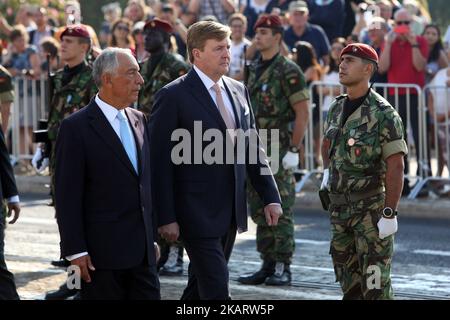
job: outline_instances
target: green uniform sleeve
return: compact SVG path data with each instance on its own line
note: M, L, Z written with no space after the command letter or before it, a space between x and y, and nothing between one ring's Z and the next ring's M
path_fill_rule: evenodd
M310 99L309 98L309 93L304 76L300 69L294 68L293 66L289 66L286 71L284 79L282 80L283 88L291 106L295 105L298 102Z
M381 124L380 133L381 144L382 152L382 156L384 160L393 154L402 153L406 155L408 151L406 143L404 139L404 129L402 121L400 117L396 111L392 111L386 113L384 118Z

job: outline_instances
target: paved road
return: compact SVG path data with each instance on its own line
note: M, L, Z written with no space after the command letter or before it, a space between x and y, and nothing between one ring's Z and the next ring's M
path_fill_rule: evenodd
M230 289L234 299L340 299L341 293L334 281L334 275L328 251L329 245L329 227L327 215L321 211L308 209L298 209L296 213L296 253L292 267L293 275L293 286L284 288L274 288L263 285L257 286L245 286L238 284L235 280L239 274L256 270L261 265L255 248L255 230L252 224L249 232L238 236L230 264ZM399 299L417 299L430 298L439 299L450 298L450 226L450 220L400 218L393 267L393 285ZM24 206L20 220L6 231L6 255L8 266L15 274L19 292L23 299L42 299L46 291L56 289L66 278L63 270L51 266L49 262L59 256L59 238L52 208L46 206L47 198L24 194L22 198ZM186 282L186 276L170 278L161 276L162 298L167 299L178 299Z

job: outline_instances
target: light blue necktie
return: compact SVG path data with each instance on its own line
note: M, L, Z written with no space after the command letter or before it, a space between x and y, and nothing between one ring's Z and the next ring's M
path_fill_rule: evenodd
M136 148L134 140L132 136L131 129L129 126L127 118L120 112L116 115L120 123L120 135L122 143L129 158L136 172L138 172L137 167L137 161Z

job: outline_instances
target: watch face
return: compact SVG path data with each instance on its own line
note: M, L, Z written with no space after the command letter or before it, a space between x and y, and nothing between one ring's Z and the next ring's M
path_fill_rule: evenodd
M388 207L387 207L383 209L383 215L387 217L391 217L393 214L394 213L392 208Z

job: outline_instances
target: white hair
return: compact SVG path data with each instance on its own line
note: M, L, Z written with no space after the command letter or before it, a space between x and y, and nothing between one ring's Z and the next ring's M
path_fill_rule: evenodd
M103 50L101 54L95 59L93 66L93 73L92 71L94 81L99 89L102 85L101 80L103 74L108 73L112 74L118 69L119 63L117 57L118 54L123 54L128 56L134 59L134 57L130 49L126 49L113 47L110 47Z

